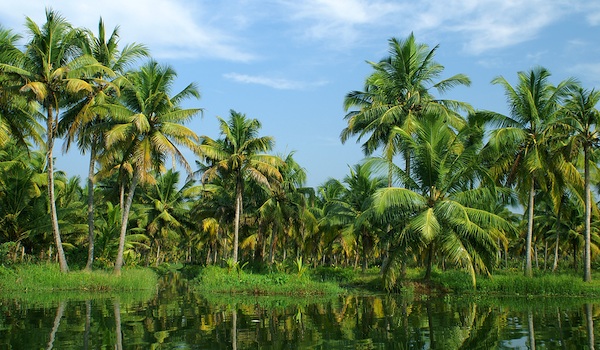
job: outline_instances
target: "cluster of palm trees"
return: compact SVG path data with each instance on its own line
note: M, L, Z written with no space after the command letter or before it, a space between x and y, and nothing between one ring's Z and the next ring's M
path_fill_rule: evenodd
M177 146L192 146L199 137L182 123L199 113L201 109L182 109L179 103L186 98L200 96L196 86L191 84L175 95L170 94L176 74L173 69L151 60L134 70L126 70L138 59L149 55L144 45L134 44L125 46L121 51L118 47L118 27L108 37L101 19L97 37L89 30L75 28L56 12L47 9L45 22L41 27L28 17L25 23L29 37L23 51L16 46L20 36L7 29L1 29L2 48L0 62L3 103L2 124L6 134L1 145L29 147L31 141L36 142L45 153L45 160L40 170L46 174L47 199L54 242L61 271L68 271L59 224L54 167L54 142L58 136L65 136L67 149L74 141L82 152L90 152L90 174L88 180L88 200L89 254L87 268L92 267L94 247L94 185L96 164L101 163L104 174L114 173L121 192L119 204L121 211L119 243L114 268L118 275L121 269L130 210L137 185L156 183L155 175L163 170L166 159L170 156L190 169ZM10 156L5 171L15 168L27 169L30 165ZM45 129L37 123L38 118L46 121ZM45 138L40 136L45 130Z
M373 72L366 78L364 91L352 91L345 98L347 127L341 132L342 143L354 135L361 142L366 156L382 149L384 156L370 160L388 169L388 187L377 191L372 205L387 218L387 236L393 236L389 247L390 259L383 267L393 272L394 262L403 264L420 256L426 263L426 276L430 275L433 262L459 264L471 271L474 284L476 272L488 272L494 266L503 245L505 250L520 231L507 207L519 204L525 209L524 271L527 276L532 276L532 261L538 251L533 249L534 232L547 246L550 239L555 245L555 262L559 255L560 237L569 237L575 248L584 241L584 281L591 281L592 240L598 242L597 230L593 229L592 217L597 217L597 208L591 198L591 177L595 174L598 139L596 128L600 115L596 107L600 99L600 92L583 89L575 79L568 79L555 86L549 82L550 73L541 66L518 74L518 82L513 86L502 76L491 81L504 87L510 114L504 115L489 111L476 111L464 102L437 98L432 92L442 93L456 85L469 85L469 79L461 74L437 81L444 68L434 60L436 48L417 43L411 34L406 40L390 39L390 56L372 64ZM404 162L404 168L394 165L396 155ZM542 200L546 206L535 205ZM576 250L572 259L578 259Z
M201 97L194 83L174 94L175 70L150 59L145 45L132 44L119 48L118 27L108 36L101 19L97 33L72 26L55 11L47 10L45 25L26 20L28 40L23 50L18 47L20 36L0 27L0 251L1 259L57 259L63 272L68 271L67 258L90 269L95 265L112 266L118 275L124 263L158 264L165 261L211 264L251 262L257 266L276 265L291 258L317 265L381 265L390 287L407 266L424 266L428 278L434 266L462 266L474 276L489 273L503 260L524 257L524 272L530 276L540 248L544 251L544 264L552 248L556 270L560 257L570 257L575 263L583 245L585 280L591 280L591 262L598 238L593 219L598 215L591 188L595 175L599 92L582 89L574 79L551 85L548 71L542 68L519 73L517 85L511 86L502 76L493 81L506 91L510 115L476 110L465 102L437 98L434 94L471 82L462 74L438 81L445 68L434 60L436 49L417 43L413 35L403 40L391 39L389 57L369 63L374 71L366 78L363 91L351 91L345 98L347 126L340 135L342 143L356 137L368 158L351 168L344 180L331 179L315 189L305 187L307 173L294 159L294 154L273 155L274 138L260 135L261 122L232 110L228 119L219 118L220 138L197 135L184 124L203 111L199 108L183 108L180 102ZM65 151L73 144L89 156L89 174L85 186L53 168L55 139L63 138ZM183 157L182 146L195 152L196 170ZM181 164L186 172L185 180L175 168L167 170L168 160ZM520 204L525 210L524 219L509 209Z

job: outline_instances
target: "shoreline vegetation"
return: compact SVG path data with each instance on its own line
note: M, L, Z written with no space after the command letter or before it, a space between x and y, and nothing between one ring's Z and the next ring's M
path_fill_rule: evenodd
M59 292L61 296L79 296L84 298L90 294L101 295L135 292L150 296L157 288L159 275L179 271L189 280L195 291L203 294L236 297L298 297L327 298L340 295L391 293L418 299L440 296L449 297L457 296L483 298L524 297L562 297L595 298L600 295L600 281L583 282L579 275L571 271L559 273L538 273L532 278L524 277L521 272L507 269L496 271L492 277L479 277L477 287L473 289L468 272L457 270L434 270L430 280L423 279L424 270L420 269L408 269L406 278L389 291L382 288L381 275L378 268L371 268L364 272L351 268L320 267L294 272L288 271L254 272L249 269L209 266L205 267L164 264L155 269L135 267L123 270L122 276L115 276L111 271L97 270L92 272L74 271L63 275L56 264L24 264L10 267L0 266L0 297L25 294L50 296Z
M101 270L87 271L72 271L67 274L61 273L58 264L22 264L11 267L0 266L0 297L7 293L38 293L42 292L48 294L55 292L109 293L118 292L153 291L157 288L158 275L150 268L134 268L124 269L121 276L116 276L110 271Z

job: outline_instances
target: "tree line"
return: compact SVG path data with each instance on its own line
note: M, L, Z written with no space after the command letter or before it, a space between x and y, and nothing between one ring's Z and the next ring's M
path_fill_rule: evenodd
M184 124L203 113L201 108L183 108L182 101L201 98L195 82L173 92L177 75L173 68L153 60L146 46L136 43L120 46L118 27L108 33L101 18L97 32L73 26L56 11L47 10L44 25L26 18L26 44L20 48L21 35L0 27L0 262L57 260L63 273L69 270L68 262L89 270L95 267L112 268L119 275L123 265L176 262L238 265L245 261L257 268L276 267L287 261L325 266L380 266L390 288L408 267L423 267L427 279L435 268L459 267L468 270L475 285L476 276L490 274L498 267L519 267L530 277L534 268L555 270L570 261L575 269L583 262L583 280L590 281L594 254L598 251L597 208L592 187L597 185L597 131L599 91L583 88L575 78L552 84L549 71L541 66L518 73L514 86L501 76L491 81L504 89L509 114L477 110L467 103L438 97L453 87L471 84L464 73L441 79L445 67L434 60L437 48L417 42L414 36L389 39L389 55L377 62L368 62L372 71L365 79L363 89L349 92L344 99L346 127L340 133L341 142L360 141L366 159L350 168L345 179L330 179L316 188L305 187L307 172L294 160L294 154L273 154L274 138L260 135L261 121L232 110L227 118L218 117L220 132L218 139L196 134ZM64 139L64 152L74 146L89 157L87 182L54 169L54 141ZM181 151L185 148L193 151L195 164L190 164ZM186 174L169 167L171 161L179 163Z

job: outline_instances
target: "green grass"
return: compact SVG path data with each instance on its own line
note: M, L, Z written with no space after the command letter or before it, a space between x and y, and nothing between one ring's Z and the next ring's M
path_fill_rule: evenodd
M0 267L0 294L5 294L9 292L44 292L63 291L86 292L121 292L145 290L155 290L157 283L157 276L152 270L143 268L124 269L119 277L107 271L95 271L91 272L79 271L73 271L65 274L60 272L57 264L43 264L39 265L27 264L25 265L18 265L13 268Z
M524 277L521 271L497 271L490 277L478 276L477 281L477 289L474 290L469 276L466 272L453 270L436 273L432 277L432 282L455 294L471 294L505 296L563 296L586 297L596 297L600 295L600 280L596 279L589 283L583 282L582 277L571 273L544 274L540 273L531 278Z
M343 294L344 290L337 283L329 282L318 282L310 279L308 275L299 276L295 274L289 274L281 272L265 274L255 274L242 271L228 271L228 269L211 266L202 268L198 276L195 280L196 289L202 292L211 293L225 293L234 294L257 295L303 296L318 295L336 295Z

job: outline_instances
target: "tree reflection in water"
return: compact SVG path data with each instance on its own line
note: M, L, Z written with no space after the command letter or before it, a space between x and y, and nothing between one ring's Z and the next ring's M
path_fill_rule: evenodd
M334 349L342 348L443 349L537 348L597 348L594 310L600 309L579 299L543 300L520 299L475 301L452 297L432 297L413 300L398 295L346 296L331 298L310 298L238 297L227 295L202 296L198 294L177 274L162 279L156 296L140 298L134 295L100 296L92 300L44 300L1 300L0 305L0 348L94 349L99 348L124 349L172 348L263 349L297 348Z

